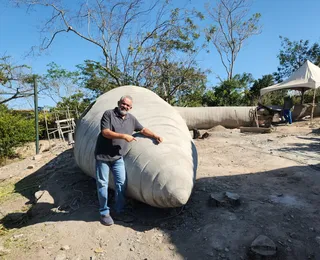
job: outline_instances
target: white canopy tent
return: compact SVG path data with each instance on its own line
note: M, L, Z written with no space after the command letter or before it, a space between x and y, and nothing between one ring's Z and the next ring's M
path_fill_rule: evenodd
M285 81L278 84L267 87L260 90L260 94L261 96L269 92L276 91L276 90L289 89L299 90L301 91L309 89L315 89L319 87L320 85L320 68L309 61L308 60L297 70L286 80Z
M303 93L309 89L314 89L313 106L311 116L311 120L313 117L313 112L315 104L315 97L316 89L320 87L320 68L312 63L308 60L298 69L286 80L278 84L267 87L260 90L260 96L273 91L285 89L299 90Z

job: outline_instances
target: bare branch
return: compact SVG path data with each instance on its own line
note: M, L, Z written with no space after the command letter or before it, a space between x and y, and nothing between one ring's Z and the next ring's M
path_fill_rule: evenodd
M260 27L258 26L260 14L254 14L251 18L247 18L249 11L250 4L249 3L250 0L219 0L216 9L212 9L208 4L206 7L208 13L212 18L214 22L217 26L215 31L213 32L209 30L208 35L210 35L211 39L219 54L222 63L228 75L228 79L233 78L233 68L237 57L246 39L252 36L260 33Z
M63 30L60 30L54 33L49 42L43 49L44 50L49 48L56 36L58 34L62 32L68 32L68 30L61 29ZM45 39L44 40L45 42Z
M17 88L15 93L10 97L6 99L0 100L0 104L3 104L15 99L21 98L25 98L34 95L30 93L25 92L27 91L21 92L20 93L19 88ZM10 94L8 93L1 93L0 91L0 94Z

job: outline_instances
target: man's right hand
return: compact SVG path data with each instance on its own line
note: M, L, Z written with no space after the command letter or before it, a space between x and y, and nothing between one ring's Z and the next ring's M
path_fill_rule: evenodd
M134 139L134 137L130 135L124 134L124 139L128 142L137 141L135 137Z

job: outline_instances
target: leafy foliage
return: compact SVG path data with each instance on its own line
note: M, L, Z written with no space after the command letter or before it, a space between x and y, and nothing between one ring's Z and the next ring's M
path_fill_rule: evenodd
M320 66L320 45L317 43L310 45L310 41L306 40L292 41L285 37L280 36L281 42L281 47L280 52L278 56L280 65L274 75L276 82L281 82L288 77L295 71L304 64L307 59L316 65Z
M206 73L194 67L188 67L181 63L176 62L174 63L164 62L158 65L157 70L154 74L157 75L154 79L155 81L155 86L151 89L171 105L182 106L199 106L201 103L201 98L204 93L205 89L206 77Z
M304 99L304 103L312 103L313 101L314 90L312 89L313 90L309 90L305 92ZM315 102L316 104L320 102L320 89L319 87L316 91Z
M203 98L203 105L212 106L236 106L247 105L247 102L250 85L253 83L253 79L251 74L245 73L241 75L237 74L230 80L226 80L222 82L217 86L210 90L206 92Z
M59 65L53 62L52 62L47 65L48 69L46 74L39 78L39 83L43 86L42 93L49 97L57 104L63 97L69 97L74 93L79 90L78 82L80 73L77 71L69 71L63 68Z
M274 79L272 75L270 74L266 75L263 75L262 78L255 80L249 91L248 96L247 94L248 101L248 105L255 105L257 104L260 97L260 90L263 88L270 86L274 84ZM268 99L273 99L274 95L270 95L272 94L268 95L264 95L262 98L262 102L263 104L270 103L270 100Z
M71 111L71 115L73 118L77 118L78 116L78 114L80 114L90 105L91 101L89 98L85 98L83 93L78 93L74 94L69 97L63 97L61 102L58 102L56 108L58 110L65 110L69 109Z
M80 83L82 87L92 91L95 98L106 92L118 86L118 82L105 70L103 65L99 62L88 60L86 60L84 64L78 65L77 66L79 70L80 74L79 78L81 83ZM125 78L120 81L126 84L133 84L129 79L123 80L127 77L122 76L119 70L115 70L112 72L120 78Z
M18 115L14 115L11 111L3 107L0 110L0 162L6 158L14 155L14 148L27 142L34 140L35 136L34 120L30 119L22 118L24 117Z
M187 85L188 82L194 83L192 78L186 78L190 76L202 76L205 74L196 67L194 61L200 47L196 45L196 41L200 36L200 30L196 25L195 21L204 19L203 15L195 10L191 11L177 8L171 10L170 1L164 0L157 1L127 0L119 2L109 1L80 1L79 5L68 6L65 2L54 0L41 0L37 1L27 0L13 0L13 2L31 9L44 8L52 11L42 24L44 40L41 45L40 50L46 50L59 37L64 33L72 33L101 50L102 62L86 60L85 64L78 66L81 74L81 86L92 91L95 97L118 86L132 84L152 89L156 87L158 92L163 86L170 92L169 96L163 96L167 101L175 103L181 96L183 105L187 103L186 96L192 95L194 101L194 93L201 94L200 83ZM171 70L165 73L163 63L170 64L169 69L175 66L179 68L180 75L174 76L169 86L164 86L167 82L160 78L164 75L172 75ZM51 79L55 81L64 77L66 73L53 64L52 68L49 73L49 83ZM48 88L52 90L52 84L47 84Z

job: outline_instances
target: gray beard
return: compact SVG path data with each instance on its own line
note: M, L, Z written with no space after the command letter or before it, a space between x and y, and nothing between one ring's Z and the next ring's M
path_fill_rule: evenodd
M121 110L119 106L118 109L118 113L119 111L120 115L125 116L128 112L124 110Z

